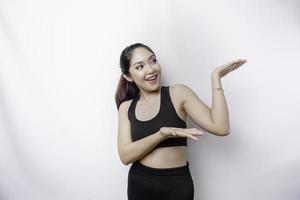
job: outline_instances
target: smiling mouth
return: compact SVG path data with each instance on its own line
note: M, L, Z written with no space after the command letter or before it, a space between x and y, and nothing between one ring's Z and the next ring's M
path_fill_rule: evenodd
M153 81L157 79L158 75L155 75L154 78L148 79L145 80L147 81Z

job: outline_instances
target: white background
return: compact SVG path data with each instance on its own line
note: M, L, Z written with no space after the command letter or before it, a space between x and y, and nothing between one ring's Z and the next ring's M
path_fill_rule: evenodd
M127 175L130 165L122 165L117 152L117 111L114 97L120 76L119 57L123 48L132 43L141 42L151 47L156 54L162 68L162 86L183 83L191 87L207 105L211 106L211 89L210 74L215 67L238 58L248 59L247 63L221 79L230 114L231 134L226 137L218 137L207 132L199 141L188 140L188 156L195 189L195 200L300 200L300 145L300 130L299 126L300 112L299 66L300 40L300 2L295 0L276 0L182 1L175 0L157 1L89 1L53 0L49 1L27 0L20 1L2 0L0 4L0 188L0 200L84 200L127 200ZM197 127L189 117L188 127Z

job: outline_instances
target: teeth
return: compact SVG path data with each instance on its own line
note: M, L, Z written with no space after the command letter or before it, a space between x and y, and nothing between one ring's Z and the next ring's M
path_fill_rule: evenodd
M156 79L157 75L152 78L150 79L146 79L148 80L152 80Z

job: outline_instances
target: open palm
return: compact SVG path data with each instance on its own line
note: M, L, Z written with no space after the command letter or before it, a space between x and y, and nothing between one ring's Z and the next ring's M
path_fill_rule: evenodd
M245 59L237 59L227 63L220 66L215 69L214 70L212 73L213 76L223 77L224 76L230 72L236 69L248 61Z

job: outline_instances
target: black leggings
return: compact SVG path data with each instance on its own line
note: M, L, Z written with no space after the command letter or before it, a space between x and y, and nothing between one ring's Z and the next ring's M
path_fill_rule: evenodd
M186 165L178 167L170 168L153 168L149 166L144 165L138 161L133 162L130 168L128 175L128 183L127 192L128 200L193 200L194 196L194 186L192 177L190 173L189 166L189 162L187 161Z

